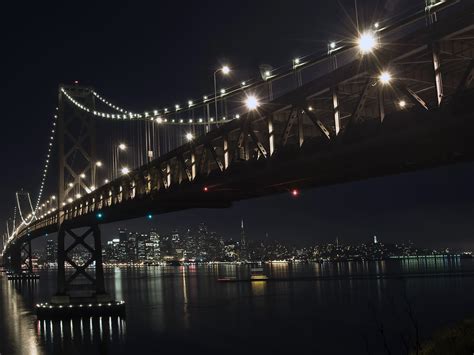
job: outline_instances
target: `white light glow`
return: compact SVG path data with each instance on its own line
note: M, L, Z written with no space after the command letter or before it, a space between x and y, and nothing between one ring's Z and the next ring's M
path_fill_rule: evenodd
M377 44L377 40L372 32L368 31L361 34L359 38L357 43L361 52L361 53L366 54L371 53L375 48Z
M121 172L124 176L125 175L129 173L130 172L129 168L125 167L122 167Z
M193 140L194 138L193 134L191 133L187 133L186 136L185 135L187 141L189 142Z
M229 66L225 65L221 68L222 73L226 75L230 73L230 69Z
M254 110L259 107L259 102L257 98L255 96L251 95L246 97L245 103L246 107L250 110Z
M379 76L379 81L384 85L389 84L392 79L392 76L390 72L387 71L383 71Z

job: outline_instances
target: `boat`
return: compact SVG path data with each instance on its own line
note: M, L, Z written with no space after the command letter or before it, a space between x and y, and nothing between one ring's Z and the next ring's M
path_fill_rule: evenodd
M264 273L264 269L260 267L258 268L251 268L250 271L250 277L251 281L264 281L268 280L268 278Z

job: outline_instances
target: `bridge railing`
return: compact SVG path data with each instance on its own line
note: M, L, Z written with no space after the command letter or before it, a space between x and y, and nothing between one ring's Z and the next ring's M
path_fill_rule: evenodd
M224 89L225 93L219 93L215 96L211 95L195 100L191 100L191 105L180 105L179 109L168 108L166 112L162 110L157 112L163 122L187 125L205 123L209 119L220 122L235 119L247 110L244 103L247 95L255 95L263 102L270 102L284 96L302 86L324 76L338 67L346 65L359 56L358 39L359 34L355 32L351 38L334 39L334 48L330 47L330 43L328 39L328 49L309 55L295 58L287 64L274 69L269 69L267 74L263 69L260 78L252 79ZM369 31L373 33L379 41L386 43L394 42L410 34L427 28L427 20L428 12L423 9L399 18L375 21L362 28L360 32ZM462 2L458 0L438 1L434 9L439 22L451 16L451 7L457 8L463 6ZM214 108L214 101L217 101L217 118ZM153 113L148 114L153 117Z

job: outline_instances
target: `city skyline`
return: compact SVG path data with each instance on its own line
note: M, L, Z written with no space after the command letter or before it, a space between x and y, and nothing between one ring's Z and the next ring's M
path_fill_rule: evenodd
M203 222L197 225L179 228L166 232L151 227L148 231L138 231L119 228L109 238L105 238L103 244L104 262L112 261L122 263L176 261L218 262L233 261L261 261L302 259L315 261L319 259L338 260L373 260L405 256L454 255L464 254L468 256L472 255L472 250L453 248L446 246L442 248L431 248L425 245L420 245L413 241L400 240L392 242L388 242L375 235L356 243L350 243L338 237L327 243L315 242L309 245L296 244L273 239L267 234L264 238L256 239L250 239L241 219L240 230L240 237L236 239L214 232ZM46 248L34 248L34 253L41 256L42 261L55 262L57 249L56 239L48 238L46 242ZM76 252L88 254L87 250L82 248ZM276 250L280 250L280 254L275 254ZM367 247L373 252L367 251Z

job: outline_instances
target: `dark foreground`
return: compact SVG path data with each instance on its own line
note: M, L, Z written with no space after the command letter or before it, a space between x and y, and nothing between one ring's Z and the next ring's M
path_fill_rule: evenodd
M362 263L290 264L265 265L267 275L286 281L218 283L216 278L227 277L247 278L250 272L246 266L218 265L110 269L107 273L107 288L119 299L126 300L127 317L80 318L69 321L35 321L34 304L48 300L55 289L55 272L42 270L40 280L25 282L7 281L5 275L0 276L0 354L69 354L174 353L276 354L302 352L316 354L349 354L408 353L419 341L428 350L428 340L437 330L473 317L474 261L455 259L426 259L418 260ZM376 277L393 273L396 277ZM324 276L322 280L313 280L313 276Z

